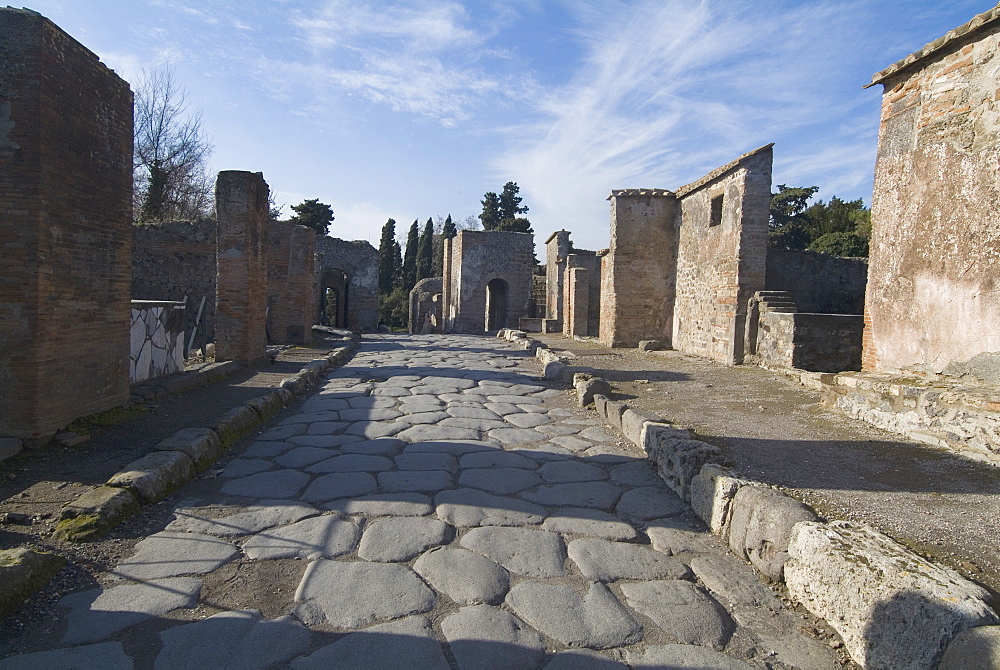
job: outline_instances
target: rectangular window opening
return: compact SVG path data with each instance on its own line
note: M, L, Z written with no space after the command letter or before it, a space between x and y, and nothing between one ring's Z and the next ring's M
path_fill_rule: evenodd
M716 196L711 199L710 216L709 226L716 226L721 225L723 209L723 200L724 196L720 194L721 195Z

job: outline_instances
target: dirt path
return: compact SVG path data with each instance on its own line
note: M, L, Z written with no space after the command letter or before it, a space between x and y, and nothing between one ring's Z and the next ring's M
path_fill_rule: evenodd
M936 562L950 566L1000 595L1000 470L915 442L821 408L818 393L803 388L782 375L753 367L730 367L673 351L640 353L636 350L610 350L595 343L534 335L554 349L564 349L577 356L572 365L589 368L610 381L621 399L698 433L703 439L720 447L735 469L745 476L783 487L827 517L867 523Z

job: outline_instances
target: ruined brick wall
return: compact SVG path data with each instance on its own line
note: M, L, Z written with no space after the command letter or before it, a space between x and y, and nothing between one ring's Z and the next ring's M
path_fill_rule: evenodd
M996 217L1000 207L1000 181L996 178L1000 156L1000 76L996 59L1000 46L1000 9L995 8L873 77L873 82L884 86L872 210L873 231L865 312L864 368L889 372L915 366L941 372L952 361L966 361L983 352L1000 352L1000 226Z
M443 282L442 278L426 278L417 282L409 295L408 332L414 334L440 332L440 315L436 312L440 304L440 299L435 302L435 296L441 295Z
M505 309L496 327L514 327L525 314L531 298L533 263L533 235L528 233L484 231L461 231L451 242L450 275L448 282L449 294L447 298L450 319L446 324L451 332L481 333L487 330L487 288L491 281L500 280L505 290Z
M770 144L717 169L700 180L677 191L679 224L677 248L677 264L672 346L678 350L704 356L729 364L741 364L747 302L753 293L763 289L765 283L767 231L770 198L772 151Z
M0 236L4 247L0 259L0 434L41 442L78 417L124 404L129 396L129 358L132 165L132 96L129 86L92 53L45 18L31 10L0 9L0 210Z
M203 318L209 324L214 323L217 267L216 254L217 225L214 219L204 218L194 222L184 221L132 226L132 271L131 296L133 300L180 301L187 295L189 304L196 310L203 296L207 296Z
M272 222L267 226L267 289L268 309L267 332L269 341L282 344L304 344L310 340L312 326L318 317L318 294L314 286L315 230L289 222Z
M571 249L570 232L561 230L553 233L546 241L546 309L545 318L550 320L561 321L563 313L565 260Z
M347 320L346 327L361 332L375 332L378 324L378 252L368 241L351 241L325 236L316 237L315 275L317 291L321 291L324 277L329 271L342 271L347 277ZM318 292L316 305L320 304Z
M219 173L216 185L216 201L218 228L216 322L216 361L232 360L244 363L252 363L264 358L266 342L267 264L268 187L261 174L242 171L224 171Z
M785 291L791 294L799 312L831 314L862 314L868 271L867 258L842 258L816 252L767 249L766 291Z
M564 312L568 315L570 311L570 299L574 303L572 317L567 316L563 320L563 333L569 336L597 336L599 330L601 277L601 260L594 251L575 250L566 256L563 264L564 281ZM575 269L582 269L587 272L580 274L573 287L569 287L569 279ZM571 318L573 322L566 321Z
M566 269L566 297L564 303L564 334L568 337L585 336L589 334L590 299L589 291L591 271L585 267L571 267Z
M611 239L601 275L599 339L607 346L634 347L643 339L661 340L669 344L673 314L677 244L674 226L677 203L673 193L660 189L614 190L611 195Z

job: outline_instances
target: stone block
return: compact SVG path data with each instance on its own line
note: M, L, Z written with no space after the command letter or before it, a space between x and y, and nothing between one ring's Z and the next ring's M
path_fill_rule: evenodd
M625 409L621 416L620 428L627 438L640 447L643 447L643 432L644 424L649 421L656 422L663 421L657 416L647 411L632 409Z
M855 661L867 668L932 668L940 660L949 641L959 633L972 627L997 625L1000 620L987 604L990 595L986 590L966 580L949 568L934 565L869 527L837 520L828 524L801 522L793 528L789 544L789 559L785 566L785 579L790 595L817 616L824 618L843 638L846 648Z
M785 563L788 559L788 544L792 529L798 522L818 520L810 507L776 490L758 486L744 486L734 495L728 540L730 548L740 557L748 560L772 581L782 582Z
M629 409L626 403L619 401L615 401L608 399L605 404L606 414L606 419L610 425L622 431L622 418L625 411Z
M36 551L25 547L0 550L0 619L11 613L22 604L25 599L48 583L67 561L64 557L52 553Z
M578 374L574 376L574 385L577 391L578 402L581 407L594 403L595 396L599 394L605 397L611 393L611 388L607 381L598 377L594 377L582 378L576 382L577 377L582 377Z
M159 443L154 449L161 451L176 451L186 454L191 460L197 471L201 472L218 459L223 454L223 448L219 436L212 430L208 428L187 428L179 431Z
M129 464L121 471L112 476L108 481L108 485L131 488L136 491L144 503L156 502L175 490L191 479L195 474L193 462L186 454L179 451L155 451Z
M201 372L207 375L210 380L213 380L225 377L235 372L240 369L240 365L235 361L223 361L208 364L201 368Z
M23 447L22 441L20 439L12 437L6 437L4 438L0 438L0 462L20 453Z
M71 542L81 542L99 538L105 534L112 528L139 511L141 506L138 495L130 489L110 486L101 486L85 493L62 508L59 519L55 526L54 535L59 539Z
M303 377L297 376L284 378L280 381L280 388L288 391L294 395L298 395L306 388L307 382Z
M966 630L959 634L947 647L938 670L1000 670L1000 626L984 626Z
M658 351L662 349L662 343L658 340L641 340L638 345L638 351Z
M544 364L543 369L543 377L547 379L561 380L566 376L567 370L566 364L556 360L552 360Z
M732 501L739 489L751 483L737 477L732 471L717 464L708 463L702 467L700 473L693 478L690 485L690 503L693 510L709 527L712 532L728 539L729 527L732 511Z
M262 420L266 421L282 410L286 404L281 393L275 391L264 395L260 396L245 403L245 405L251 408L259 414Z
M722 458L720 450L715 446L699 440L691 439L691 433L663 423L646 422L640 444L657 467L660 476L679 497L686 501L690 500L690 488L692 480L698 475L705 463Z
M211 428L219 435L223 448L227 448L262 422L259 414L248 406L241 406L232 409L221 417Z

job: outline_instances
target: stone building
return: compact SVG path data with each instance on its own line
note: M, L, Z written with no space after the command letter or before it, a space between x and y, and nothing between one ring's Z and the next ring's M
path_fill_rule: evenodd
M442 319L444 332L478 333L516 326L522 316L527 316L532 299L533 235L529 233L463 230L455 237L445 241L442 295Z
M636 346L640 340L658 340L677 349L732 364L742 362L747 303L753 294L765 288L767 230L771 181L772 144L746 154L675 192L659 189L630 189L611 192L611 240L608 252L602 258L599 339L609 346Z
M130 261L132 245L132 96L129 85L99 61L98 57L41 15L29 10L0 8L0 199L3 209L0 225L3 252L0 256L0 435L42 442L76 418L124 404L129 397Z
M991 354L1000 360L1000 181L997 177L1000 155L1000 73L996 62L1000 44L1000 8L994 8L873 76L871 85L883 85L882 109L872 208L873 231L870 248L870 269L865 307L864 368L891 372L915 367L932 372L944 371L949 364Z
M318 316L316 322L325 325L367 332L376 331L378 323L378 251L366 241L350 241L323 236L316 238L315 276L315 289L317 293Z
M303 344L309 342L312 328L318 317L318 295L314 287L314 261L316 241L316 230L289 222L272 221L267 228L267 332L269 341L282 344Z

